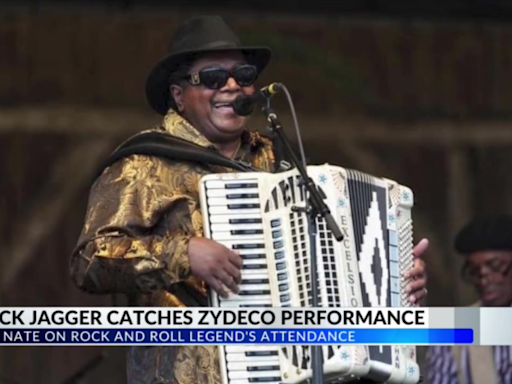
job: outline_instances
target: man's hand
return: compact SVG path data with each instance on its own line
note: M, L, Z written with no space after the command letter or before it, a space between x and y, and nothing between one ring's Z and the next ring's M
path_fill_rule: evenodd
M426 296L427 292L426 288L427 282L426 266L424 261L421 258L428 248L429 243L427 239L423 239L413 248L414 262L413 268L405 273L404 278L414 280L406 286L406 291L410 296L410 300L415 306L419 306L420 301Z
M188 252L191 271L194 276L203 280L222 297L227 298L228 294L224 288L224 286L234 293L238 293L239 289L237 285L241 283L241 271L243 264L242 258L236 253L224 246L210 239L199 237L194 237L189 241Z

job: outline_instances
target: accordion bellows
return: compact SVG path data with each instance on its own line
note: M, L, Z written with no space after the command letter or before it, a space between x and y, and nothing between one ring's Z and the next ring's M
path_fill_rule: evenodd
M306 213L293 207L305 207L306 195L299 172L294 169L280 173L242 173L214 174L203 177L200 183L200 194L204 225L204 235L240 253L244 261L240 292L224 300L211 291L211 307L310 307L312 303L310 243ZM316 183L323 198L344 235L343 241L337 242L328 230L322 218L318 217L316 231L317 269L320 307L410 307L402 274L413 265L413 232L411 211L413 206L413 194L410 189L391 180L373 176L360 172L326 164L307 167L308 176ZM419 370L414 346L366 346L334 345L322 347L325 382L349 382L359 378L390 383L419 383ZM270 383L302 383L312 378L310 346L233 346L219 347L223 384Z

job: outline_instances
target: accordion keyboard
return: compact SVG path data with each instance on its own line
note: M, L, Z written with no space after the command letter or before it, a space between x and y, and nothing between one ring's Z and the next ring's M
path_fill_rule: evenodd
M204 205L207 209L207 216L208 224L204 235L239 253L243 260L241 291L236 295L232 294L226 299L212 293L212 299L215 307L227 308L272 307L272 300L271 296L264 233L261 215L257 180L251 178L231 180L209 180L204 185ZM227 375L222 382L227 384L272 383L281 383L281 376L277 346L243 346L233 345L221 347L221 359L222 373Z

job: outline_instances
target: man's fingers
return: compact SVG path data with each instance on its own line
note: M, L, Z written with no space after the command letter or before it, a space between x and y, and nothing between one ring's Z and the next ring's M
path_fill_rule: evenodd
M240 270L243 266L243 260L239 254L230 250L229 249L228 257L229 255L229 260L234 266Z
M405 273L404 276L406 279L415 278L420 278L424 276L425 272L424 268L420 266L415 266L417 267L414 267Z
M241 271L232 264L228 262L227 262L225 266L225 270L234 280L236 284L240 284L241 282Z
M234 278L226 272L224 270L220 270L216 272L216 276L218 280L228 288L231 292L235 293L235 294L239 292L239 288Z
M224 298L228 298L229 297L228 294L224 288L223 283L222 285L221 281L214 277L207 281L207 284L222 297Z
M410 302L414 304L419 304L422 299L426 296L427 292L425 288L421 288L423 289L417 290L418 291L412 293L409 298Z
M423 254L427 249L429 245L429 243L428 239L424 238L413 248L413 254L415 258L421 258Z
M404 273L404 277L405 279L414 278L421 278L425 277L426 273L424 260L416 259L414 263L414 264L413 268Z
M424 288L426 284L426 280L424 279L420 279L410 283L406 286L405 291L407 293L414 293L417 291L424 291Z

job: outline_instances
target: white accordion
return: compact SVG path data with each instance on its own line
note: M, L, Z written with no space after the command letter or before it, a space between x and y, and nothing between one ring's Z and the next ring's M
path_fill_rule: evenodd
M239 293L224 300L212 291L211 298L213 307L310 307L312 302L308 224L306 213L292 210L293 206L305 207L305 194L298 171L294 169L281 173L240 173L214 174L203 177L200 183L200 194L205 236L239 252L244 262ZM411 211L413 204L413 195L410 189L390 180L327 164L319 166L307 166L307 173L319 187L319 191L344 235L344 240L338 243L328 230L322 218L318 218L316 241L320 307L407 307L411 305L404 290L403 272L413 266L413 237ZM322 346L324 382L350 382L362 377L380 383L419 383L419 370L414 346L366 346L336 345ZM244 346L219 346L223 384L274 383L303 383L312 378L310 346L268 346L264 345Z

